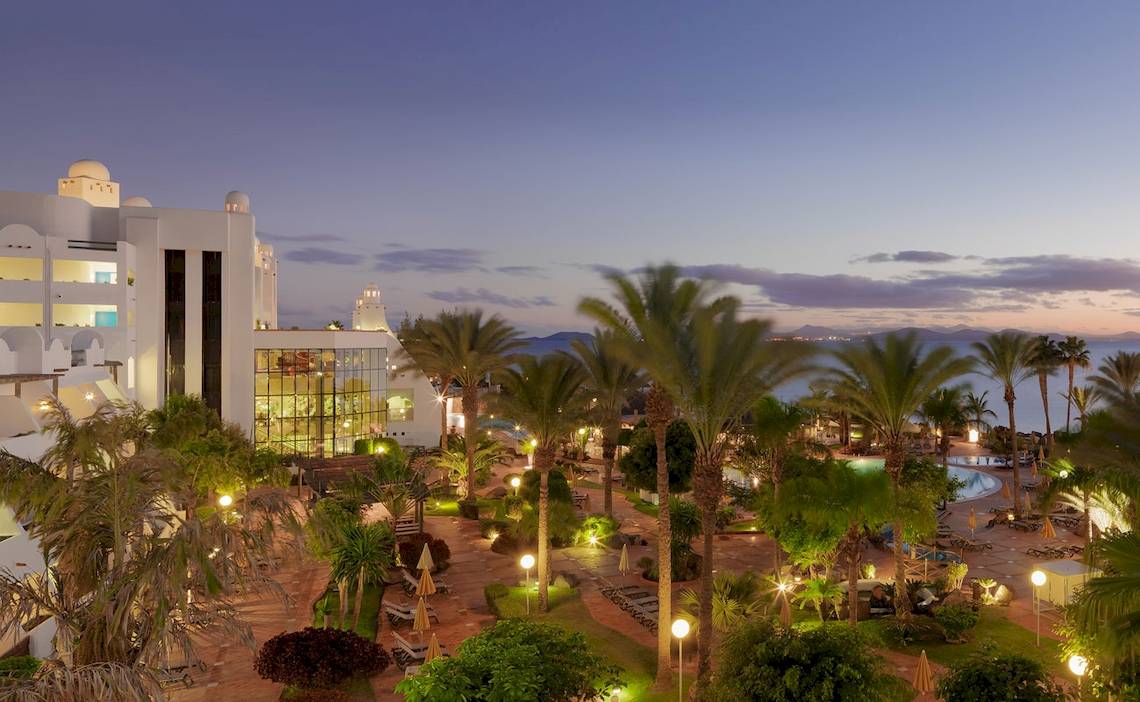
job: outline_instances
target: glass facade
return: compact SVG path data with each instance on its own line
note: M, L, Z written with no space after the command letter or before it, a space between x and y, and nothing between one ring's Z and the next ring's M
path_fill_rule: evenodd
M386 425L386 349L370 348L366 349L259 349L255 351L255 402L254 435L255 443L289 455L332 457L352 453L355 440L382 435Z

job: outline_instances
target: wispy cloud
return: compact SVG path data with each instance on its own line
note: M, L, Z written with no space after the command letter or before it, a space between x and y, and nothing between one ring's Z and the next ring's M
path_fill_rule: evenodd
M473 290L463 287L448 291L440 290L427 292L427 296L433 299L453 304L488 304L517 309L554 306L555 302L547 296L521 297L513 297L494 292L484 288L480 288Z
M262 231L257 231L258 238L269 242L285 242L310 243L333 242L346 241L346 238L338 234L324 233L297 235L285 235Z
M918 250L903 250L895 253L880 252L853 259L852 263L873 263L896 262L933 264L938 263L946 263L958 260L958 256L938 251Z
M538 266L528 265L509 265L497 267L494 270L499 273L515 276L529 276L542 277L543 268Z
M478 270L482 271L483 252L475 249L457 248L432 248L414 249L397 247L388 252L376 255L374 270L381 272L399 272L403 271L424 272L462 272Z
M312 264L322 264L341 265L345 266L359 264L361 260L361 256L334 249L315 247L305 247L305 248L289 251L282 256L283 260Z

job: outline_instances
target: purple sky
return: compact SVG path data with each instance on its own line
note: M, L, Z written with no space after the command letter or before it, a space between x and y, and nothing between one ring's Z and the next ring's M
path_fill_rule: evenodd
M725 281L758 314L775 317L779 325L977 324L1097 333L1140 328L1140 244L1140 101L1135 70L1140 64L1140 6L1133 2L877 3L469 2L465 3L123 2L97 4L68 1L7 6L1 26L0 190L50 191L70 161L83 157L102 159L128 194L146 195L158 206L215 208L229 189L249 191L260 230L282 255L281 306L283 323L307 324L345 317L359 288L376 281L397 318L456 305L480 305L538 333L587 326L573 310L580 295L605 293L598 267L631 268L666 259Z

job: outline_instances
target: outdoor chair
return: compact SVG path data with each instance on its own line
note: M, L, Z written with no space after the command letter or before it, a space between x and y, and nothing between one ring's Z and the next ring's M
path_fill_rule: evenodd
M406 593L410 595L414 593L420 581L405 569L403 575L403 580L402 584ZM442 578L434 577L433 581L438 592L444 593L448 592L449 588L447 584Z
M388 602L384 602L383 606L385 614L392 627L395 628L404 623L412 623L415 619L415 608ZM427 610L429 618L439 622L439 618L433 606L429 604Z

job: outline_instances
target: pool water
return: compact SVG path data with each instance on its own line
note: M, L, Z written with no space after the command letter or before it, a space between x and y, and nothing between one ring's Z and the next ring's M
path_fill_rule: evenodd
M976 459L976 457L966 457L953 457L949 458L948 474L965 484L959 491L957 501L964 501L983 497L998 491L1001 487L1001 480L980 471L965 467L957 462L956 459ZM882 470L886 461L881 458L856 458L849 461L857 470L865 471L872 470ZM979 465L975 462L970 465Z

